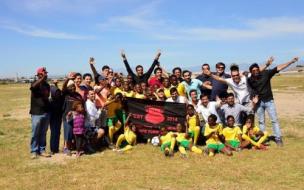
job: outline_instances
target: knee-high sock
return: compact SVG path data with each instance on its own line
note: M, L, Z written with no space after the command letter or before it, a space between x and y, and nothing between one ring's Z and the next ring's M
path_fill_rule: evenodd
M243 139L248 141L253 145L258 147L261 145L259 144L250 138L248 135L244 134L242 136Z
M114 126L109 126L109 131L108 131L110 143L113 143L113 138L115 131Z
M191 151L197 153L198 154L202 154L202 150L196 147L197 146L192 146Z
M267 132L264 132L264 135L261 137L257 143L260 144L261 144L265 141L268 136Z
M121 144L125 139L125 135L123 134L121 134L118 138L116 144L116 148L120 148Z
M185 148L181 146L178 147L181 154L187 154Z
M125 146L122 150L121 148L122 151L127 151L132 149L134 147L130 145Z
M171 138L171 142L170 151L173 151L175 146L176 139L175 138Z

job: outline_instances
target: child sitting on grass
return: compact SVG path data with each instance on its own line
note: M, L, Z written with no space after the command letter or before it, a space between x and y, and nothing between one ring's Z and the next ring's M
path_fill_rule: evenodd
M198 139L200 131L200 122L199 117L195 110L193 105L189 104L187 107L187 115L186 117L187 123L186 123L188 128L187 129L188 132L191 137L192 139L193 137L193 145L196 146Z
M173 156L174 152L174 148L175 146L176 140L174 136L173 132L168 132L166 127L164 126L161 127L161 132L160 141L161 151L165 153L164 154L166 157L171 156Z
M222 135L222 125L218 123L216 123L217 119L217 116L213 114L211 114L208 118L208 122L205 126L205 130L204 135L205 136L207 140L206 141L208 151L208 155L211 157L215 155L215 153L223 152L225 155L232 156L232 152L222 143L223 136Z
M188 133L183 133L182 128L182 126L179 122L176 126L177 132L174 134L177 142L178 148L183 157L187 157L186 149L196 153L198 154L202 154L202 150L197 147L193 145L192 140Z
M243 127L243 133L242 137L244 140L245 141L244 148L249 148L253 147L257 149L260 149L265 150L266 148L266 146L262 144L267 140L268 134L269 133L261 131L258 127L254 125L254 115L248 115L247 119L246 117L246 122L244 126Z
M67 115L67 119L69 123L70 121L73 127L73 134L75 138L76 146L76 152L77 150L76 156L78 157L85 152L83 150L83 146L85 141L84 137L85 127L85 111L84 107L82 103L77 101L78 102L74 102L72 109Z
M133 125L129 119L131 115L132 114L129 114L126 120L126 122L124 128L124 134L121 134L118 138L116 144L116 148L112 150L115 151L120 152L124 152L132 149L135 144L136 146L136 141L137 137L135 131L136 133L136 129L135 125Z
M241 150L242 144L242 133L241 129L237 126L233 125L235 124L235 120L233 116L232 115L228 115L230 116L227 116L227 125L223 130L223 135L225 139L225 144L230 150L239 151Z

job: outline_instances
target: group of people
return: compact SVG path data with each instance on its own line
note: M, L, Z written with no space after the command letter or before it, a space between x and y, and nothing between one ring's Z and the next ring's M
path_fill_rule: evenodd
M255 63L250 66L248 72L240 72L238 65L233 64L230 68L230 74L225 73L226 66L223 62L216 63L216 72L211 72L209 64L203 64L201 74L194 78L191 71L175 67L170 74L159 64L161 53L157 53L150 67L146 73L141 65L136 66L134 73L128 62L125 52L121 51L121 56L127 72L126 76L113 72L113 69L104 64L100 73L95 69L95 59L91 57L88 62L92 72L83 74L70 71L60 89L57 80L53 80L50 86L47 79L48 73L45 67L38 68L36 74L37 78L31 85L31 101L30 112L32 121L31 154L33 159L39 156L48 157L59 152L61 127L63 123L64 143L63 153L70 156L75 149L77 158L86 152L93 153L101 146L106 146L118 152L131 150L137 141L136 126L131 121L132 114L128 113L125 108L125 101L126 97L179 103L186 104L186 122L177 124L176 131L170 131L164 126L160 127L160 135L151 139L159 145L166 156L172 156L177 149L182 155L187 156L186 149L199 154L205 152L196 145L206 143L205 153L213 157L218 151L231 156L233 151L238 151L245 148L265 149L269 138L265 125L265 110L270 115L273 131L273 139L277 145L283 146L283 142L272 93L270 80L277 73L292 64L298 61L297 57L286 63L277 66L271 69L267 69L274 61L273 57L269 58L262 67ZM46 135L50 126L50 146L51 154L46 152ZM255 113L258 118L258 127L254 123ZM229 86L232 92L227 91Z

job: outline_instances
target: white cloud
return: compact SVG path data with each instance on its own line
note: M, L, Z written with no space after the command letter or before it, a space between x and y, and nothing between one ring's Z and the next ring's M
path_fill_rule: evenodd
M13 22L5 21L0 21L0 28L2 28L16 32L22 34L29 36L35 37L48 38L55 39L74 40L92 40L96 38L94 36L80 35L63 32L53 31L41 28L39 28L35 26L21 24L17 24Z

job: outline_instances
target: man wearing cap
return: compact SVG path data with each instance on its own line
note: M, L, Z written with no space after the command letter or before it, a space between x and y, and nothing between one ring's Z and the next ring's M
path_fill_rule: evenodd
M32 83L30 88L31 92L31 96L30 111L32 123L31 147L32 158L30 158L34 159L38 157L38 155L46 157L51 157L46 151L46 136L47 130L49 123L49 107L50 105L49 100L50 90L50 86L47 82L47 72L45 67L37 68L37 79Z
M270 80L274 75L287 67L292 64L298 61L299 57L295 57L290 61L284 64L279 65L272 69L261 71L259 66L256 62L249 67L250 74L251 72L251 76L248 80L248 83L253 90L254 93L259 96L259 101L257 105L257 113L259 122L259 126L262 131L265 131L265 110L267 111L271 120L272 124L273 132L275 137L275 141L278 146L283 146L282 136L281 133L275 105L274 103ZM273 57L269 58L273 61Z

